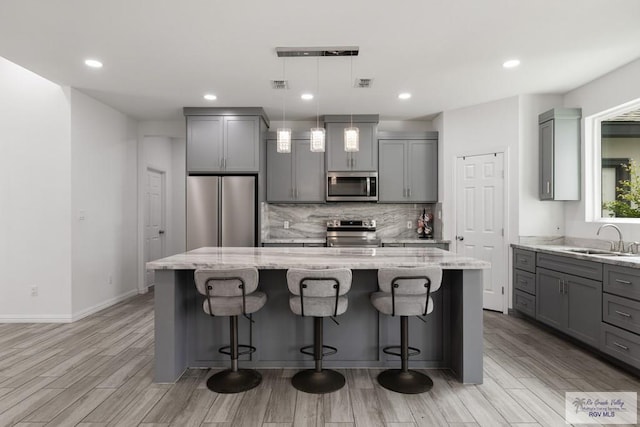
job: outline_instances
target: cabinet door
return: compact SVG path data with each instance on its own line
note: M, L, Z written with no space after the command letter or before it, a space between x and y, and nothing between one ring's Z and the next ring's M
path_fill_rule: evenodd
M596 347L598 346L600 334L600 329L602 317L602 282L570 275L564 275L567 304L567 322L565 332L586 343Z
M564 308L566 300L561 292L561 281L564 276L560 273L541 268L537 268L536 275L536 319L551 326L561 330L564 328L565 308Z
M379 194L378 202L407 202L407 191L405 167L407 146L405 141L395 140L381 140L379 143L379 178L378 182Z
M259 118L251 116L228 116L224 118L224 148L225 166L224 170L227 172L259 172Z
M289 202L293 201L293 187L292 183L293 177L293 172L292 168L293 160L293 153L277 153L277 143L274 139L267 142L267 201L272 202Z
M539 125L539 139L540 161L540 183L539 181L540 197L541 200L553 200L554 196L554 179L553 175L554 165L554 120L550 120Z
M378 168L378 158L377 135L377 125L373 123L354 123L354 126L359 128L359 151L351 153L352 161L352 165L351 170L358 171L376 171Z
M438 196L437 142L433 141L408 141L408 155L407 159L408 165L408 170L407 174L408 178L409 198L410 202L437 202Z
M324 153L314 152L310 152L310 142L306 140L293 141L294 151L294 159L295 181L293 184L295 191L295 201L300 202L325 202L325 178Z
M351 154L344 151L344 130L347 125L340 123L326 123L326 137L327 143L326 147L327 151L326 155L327 163L327 171L351 171Z
M222 170L223 146L223 117L219 116L193 116L187 117L187 172L217 172Z

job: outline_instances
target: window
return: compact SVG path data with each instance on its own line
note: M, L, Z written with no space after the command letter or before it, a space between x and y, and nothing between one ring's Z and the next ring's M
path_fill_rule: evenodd
M632 218L640 218L640 158L640 110L634 110L601 122L601 157L602 161L601 178L601 217Z

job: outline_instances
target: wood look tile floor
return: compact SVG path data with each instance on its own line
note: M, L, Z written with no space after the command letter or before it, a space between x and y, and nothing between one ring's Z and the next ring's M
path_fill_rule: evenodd
M153 294L149 293L126 301L80 321L69 324L0 324L0 426L186 426L247 426L282 427L287 426L364 427L455 426L564 426L564 391L640 391L640 379L547 332L524 320L491 312L484 312L485 361L483 385L465 385L457 383L447 370L428 370L435 384L431 392L418 395L402 395L382 389L375 380L378 370L357 369L343 370L348 382L342 390L328 395L315 395L298 392L290 386L289 379L296 371L289 369L262 370L264 382L256 389L236 395L217 394L206 389L205 380L212 373L207 370L190 370L175 384L156 384L152 383L153 355Z

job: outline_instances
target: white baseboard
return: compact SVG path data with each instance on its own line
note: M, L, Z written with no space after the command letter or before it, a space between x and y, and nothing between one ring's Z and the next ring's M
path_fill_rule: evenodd
M138 294L138 290L136 289L105 301L83 310L70 316L68 315L0 315L0 323L69 323L77 321L88 316Z
M0 323L68 323L72 322L71 316L67 315L0 315Z
M95 313L118 303L122 301L138 294L138 290L134 289L127 292L123 294L110 299L83 310L72 315L71 322L74 322L86 317Z

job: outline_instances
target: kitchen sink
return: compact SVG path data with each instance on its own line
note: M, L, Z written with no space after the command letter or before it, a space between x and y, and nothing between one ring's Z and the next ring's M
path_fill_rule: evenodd
M576 248L574 249L568 249L565 251L569 252L583 254L587 255L608 256L623 256L621 257L630 256L639 256L636 254L616 252L607 250L596 249L584 248Z

